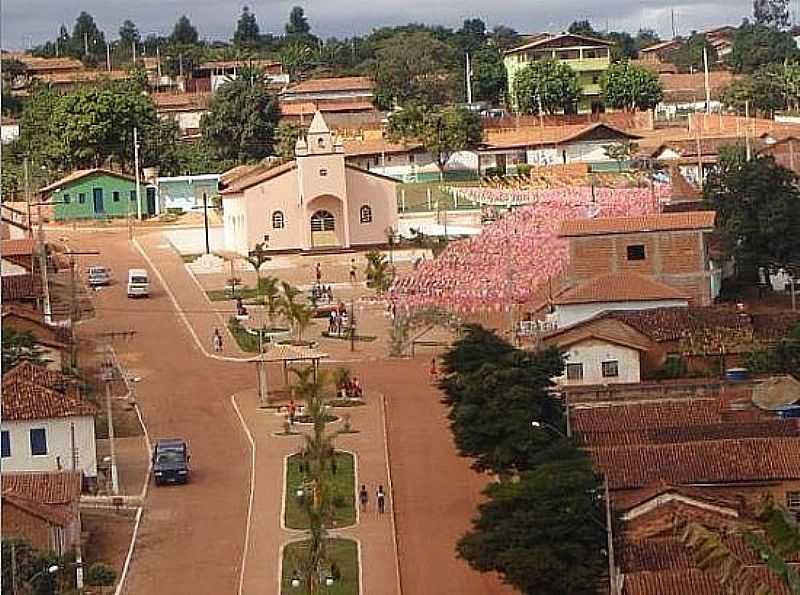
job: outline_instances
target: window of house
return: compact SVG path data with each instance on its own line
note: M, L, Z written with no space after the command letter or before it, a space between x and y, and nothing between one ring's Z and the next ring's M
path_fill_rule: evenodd
M619 377L618 361L614 360L602 362L602 377Z
M115 202L119 202L120 200L120 193L117 191L113 191L112 196L113 201Z
M372 212L371 207L367 205L363 205L360 209L360 221L363 225L363 223L372 223Z
M408 156L408 160L409 164L415 164L415 154L411 153Z
M62 198L62 202L66 204L70 204L71 200L70 196L68 193L64 193Z
M30 429L30 443L31 455L36 456L40 456L47 455L47 443L46 430L43 428Z
M566 366L566 374L568 380L583 380L583 363L567 363Z
M591 80L592 80L592 84L599 84L600 80L600 75L596 74L593 74Z
M318 141L318 147L322 148L323 147L324 147L325 142L323 138L319 138Z
M285 225L284 214L280 211L275 211L272 215L272 225L273 229L283 229Z
M786 492L786 508L794 512L800 512L800 492L795 491L793 492Z
M322 178L323 177L327 176L327 169L323 169L325 168L319 170L319 174Z
M78 200L79 204L85 204L86 197L85 193L79 193L78 196Z
M130 193L130 201L135 202L136 200L136 192L135 190L131 190Z
M10 436L9 431L3 430L0 434L0 456L4 457L11 457Z
M645 260L646 256L645 247L646 246L638 244L636 245L630 245L626 247L627 255L627 260L632 261Z

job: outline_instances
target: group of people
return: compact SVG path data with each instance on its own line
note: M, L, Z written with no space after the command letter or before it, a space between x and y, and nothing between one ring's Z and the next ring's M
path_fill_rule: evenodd
M578 188L538 190L531 203L507 212L496 221L484 227L480 235L449 244L445 251L436 258L420 262L412 273L395 281L389 292L389 299L398 309L407 310L428 307L439 307L463 314L507 311L516 305L529 304L541 298L543 288L555 283L566 268L568 257L568 242L557 235L561 221L582 218L632 216L654 212L658 209L648 188L596 188L593 194L591 188ZM667 195L663 187L657 187L657 200L665 199ZM476 190L500 192L494 189L480 188Z
M351 258L349 268L349 278L351 283L357 283L357 266L355 258ZM317 285L321 285L322 281L322 270L321 263L317 262L315 265L315 281Z
M386 494L383 485L379 485L375 494L378 513L380 514L384 514L386 510ZM365 484L362 484L359 491L360 512L367 512L369 504L369 493Z
M352 320L344 304L340 302L335 308L330 311L329 320L328 335L341 335L345 331L350 328Z
M311 290L311 294L313 302L328 304L333 303L333 292L330 285L315 284Z
M357 377L347 378L347 380L340 388L342 398L359 399L363 399L363 391L361 383Z

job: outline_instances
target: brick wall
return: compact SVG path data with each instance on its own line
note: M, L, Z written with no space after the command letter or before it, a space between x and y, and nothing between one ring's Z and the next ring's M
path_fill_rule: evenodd
M2 533L4 538L11 537L20 537L30 542L35 549L47 551L55 546L52 534L54 530L47 522L11 504L4 499L2 515Z

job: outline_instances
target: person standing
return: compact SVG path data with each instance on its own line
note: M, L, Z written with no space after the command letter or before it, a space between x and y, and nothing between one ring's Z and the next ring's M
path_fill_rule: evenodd
M366 487L363 483L360 489L359 494L360 508L362 512L366 512L368 503L368 492Z
M291 399L288 408L288 412L289 422L292 427L294 423L297 407L295 401Z
M315 273L316 283L319 284L321 283L322 275L321 269L321 265L318 261L315 266Z
M438 373L437 368L436 359L434 356L431 361L430 376L430 381L431 383L435 383L438 379Z
M379 514L385 514L385 494L383 486L380 484L376 493L376 497Z
M223 347L222 338L218 328L214 328L214 333L212 337L212 347L215 352L221 352Z
M357 277L357 270L355 258L351 258L350 265L350 282L352 283L356 283Z

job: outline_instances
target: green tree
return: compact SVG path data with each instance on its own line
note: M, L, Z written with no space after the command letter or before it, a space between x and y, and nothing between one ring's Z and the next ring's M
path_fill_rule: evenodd
M737 259L740 271L751 272L759 265L797 262L800 257L800 211L797 206L800 195L797 186L797 176L791 171L779 165L770 157L758 157L749 161L744 160L739 156L732 160L729 154L721 163L719 169L710 174L704 189L705 195L717 212L717 226L727 238L726 244L732 247L733 254Z
M391 109L395 104L403 106L412 103L421 103L427 105L437 105L450 102L457 96L460 90L455 68L458 63L453 48L425 31L412 33L398 33L378 43L374 59L371 63L370 70L376 83L376 104L383 109Z
M295 145L297 140L301 138L305 133L305 127L298 122L287 120L281 120L276 129L275 134L275 153L279 156L285 158L290 158L294 156Z
M418 106L410 106L393 114L389 118L388 130L389 138L395 140L409 140L419 142L432 154L439 169L441 180L444 176L444 167L454 152L470 149L482 141L482 127L479 116L475 113L459 107L446 107L438 110L425 108Z
M604 74L601 80L601 87L605 104L611 107L627 111L646 110L653 109L663 98L663 87L657 74L646 68L630 64L627 60L623 62L611 65Z
M271 260L267 250L268 248L267 242L262 242L260 243L256 243L253 250L248 253L246 260L254 269L256 273L256 288L257 300L261 301L262 282L260 270L263 264Z
M20 363L27 361L39 365L43 365L48 363L44 350L37 342L34 336L29 332L21 332L14 329L4 326L1 331L2 335L2 366L4 371L10 370Z
M299 40L294 40L284 44L280 51L280 57L281 63L289 75L291 81L295 81L302 77L303 73L310 68L313 52L311 48L303 41Z
M618 168L619 172L622 172L622 164L626 161L630 161L639 149L639 147L637 143L629 141L624 141L605 146L604 149L605 154L611 159L615 160L618 164Z
M756 24L778 29L788 27L790 23L788 6L789 0L753 0L753 16Z
M601 491L590 460L574 447L561 453L561 458L540 465L535 470L522 473L518 482L506 481L490 485L485 491L488 500L478 506L478 517L473 520L471 531L459 540L457 547L458 555L480 572L498 572L505 582L525 593L541 595L591 595L596 593L606 564L603 552L605 541L603 502L597 496Z
M204 139L217 158L245 161L260 159L272 153L274 134L280 114L276 98L271 94L263 77L257 77L248 72L241 71L237 78L221 86L211 100L209 112L201 118L201 128Z
M391 284L392 280L391 270L386 255L377 250L369 250L365 256L367 263L365 274L367 282L367 286L376 290L379 294L388 289Z
M104 35L97 26L92 16L87 12L83 11L77 18L74 26L70 45L67 49L68 53L76 57L85 57L90 56L96 58L105 55L105 47L106 43Z
M473 458L473 467L480 471L490 470L496 473L516 472L531 468L542 450L552 445L558 436L546 431L535 432L530 423L537 420L559 428L563 423L560 404L548 391L553 385L551 378L558 376L563 372L563 357L556 349L549 349L534 353L517 350L493 334L479 327L468 326L444 359L444 377L441 386L445 393L450 409L448 416L456 445L461 455Z
M250 46L257 45L260 37L260 30L254 13L251 13L248 6L244 6L241 13L233 39L233 43L238 46Z
M268 276L260 280L260 291L267 313L271 327L274 327L274 317L280 306L280 291L277 277Z
M704 48L707 55L709 67L718 61L718 55L716 50L703 33L693 32L689 38L680 45L680 47L671 53L671 58L674 64L682 70L702 71L704 68Z
M800 376L800 325L796 324L789 331L787 335L774 345L764 348L755 348L745 355L745 363L748 369L756 374L791 374L795 376Z
M798 53L797 47L791 34L768 27L764 25L754 24L745 21L738 29L734 39L734 45L730 57L730 63L737 72L752 73L764 65L790 62L797 57Z
M614 44L611 49L611 57L612 61L617 61L636 58L638 54L638 50L636 40L627 32L611 32L603 36Z
M554 114L560 111L567 113L574 113L577 108L577 103L581 93L577 75L573 69L567 64L550 59L533 62L521 69L514 77L512 92L516 105L520 112L530 114L538 114L540 109L550 114Z
M567 30L570 33L598 38L602 36L596 31L594 29L589 20L586 19L582 20L573 21L570 25Z
M132 20L127 19L122 24L119 30L120 43L123 43L125 49L131 48L133 44L138 45L141 41L141 37L137 27Z
M14 581L16 577L17 593L28 595L54 595L67 592L74 587L74 557L66 556L59 556L53 552L47 552L36 550L28 541L18 538L2 538L2 593L13 593ZM47 571L54 566L58 567L55 572ZM16 564L12 566L12 559Z
M311 28L303 8L299 6L295 6L290 10L289 19L285 27L285 31L288 36L304 36L310 34Z
M482 100L497 105L503 100L507 87L507 74L500 51L493 47L485 47L475 52L471 57L472 81L473 96L477 100Z
M517 46L522 42L522 37L512 28L502 25L498 25L493 28L489 36L489 42L501 52Z
M461 28L454 34L454 41L461 53L473 53L484 47L487 40L487 30L484 21L479 18L470 18L464 20Z
M195 45L198 43L199 37L197 30L186 15L182 15L175 24L170 39L174 44Z
M20 125L19 147L21 151L26 153L51 169L59 169L59 134L54 122L54 113L62 98L62 93L52 87L38 84L34 84L29 99L24 103Z

